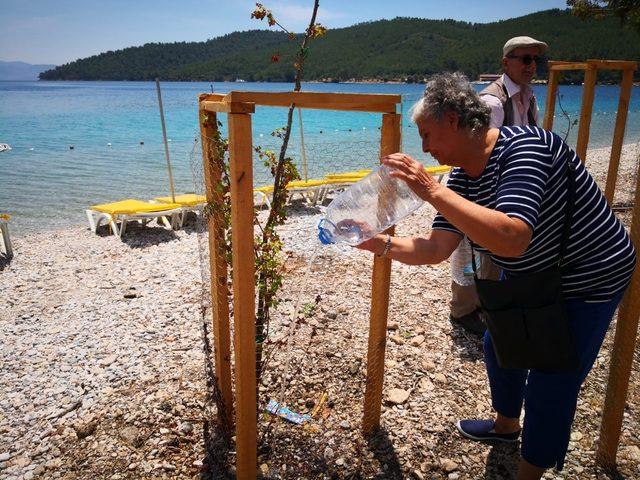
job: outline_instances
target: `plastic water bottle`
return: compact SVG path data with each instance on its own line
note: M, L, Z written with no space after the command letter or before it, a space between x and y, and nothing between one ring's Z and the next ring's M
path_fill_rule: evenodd
M469 286L474 284L474 274L472 262L472 252L468 241L465 236L452 254L450 258L451 277L454 282L462 286ZM479 269L479 259L476 253L475 263L476 261L476 268Z
M415 194L404 181L390 176L391 168L383 164L379 168L348 188L338 196L328 205L326 215L318 225L319 231L318 235L321 242L327 244L342 242L352 245L356 245L361 243L392 226L410 214L425 202Z

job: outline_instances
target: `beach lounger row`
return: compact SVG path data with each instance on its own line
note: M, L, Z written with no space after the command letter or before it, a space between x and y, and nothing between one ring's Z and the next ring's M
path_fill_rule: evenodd
M192 212L201 214L206 203L206 199L203 195L189 194L175 196L156 197L151 201L128 199L116 202L91 206L86 212L90 228L95 233L98 227L103 224L108 224L114 234L122 238L126 230L128 221L136 221L145 225L154 219L172 229L182 228L187 213ZM370 173L370 168L357 171L329 174L323 178L305 181L296 181L288 183L289 203L297 194L313 206L323 203L329 193L337 192L358 181ZM254 193L254 205L259 208L266 206L270 208L273 185L255 188ZM426 167L426 171L441 181L444 175L450 171L450 167L446 166ZM0 217L0 229L3 224Z
M175 195L175 199L169 196L161 197L156 197L151 201L145 201L134 199L130 199L104 204L94 205L87 209L86 213L90 228L95 233L98 227L103 224L108 224L114 234L122 238L126 230L127 222L136 221L144 225L155 219L168 228L175 229L182 228L187 214L191 212L201 215L206 203L206 197L202 195L191 194ZM260 192L254 198L259 206L265 205L270 206L270 200L266 195Z

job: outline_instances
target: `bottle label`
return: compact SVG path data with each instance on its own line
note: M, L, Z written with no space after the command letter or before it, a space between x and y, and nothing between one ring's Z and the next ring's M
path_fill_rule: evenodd
M463 271L463 275L467 277L471 277L474 275L473 266L471 262L469 262L464 266ZM474 257L476 268L479 273L481 267L479 255L475 255Z

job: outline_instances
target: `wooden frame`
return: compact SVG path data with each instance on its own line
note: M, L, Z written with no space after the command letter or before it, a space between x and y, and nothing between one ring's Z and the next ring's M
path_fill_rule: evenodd
M227 113L229 122L229 141L233 243L233 283L235 303L234 320L234 346L236 377L236 413L237 479L256 479L257 469L256 433L257 421L254 323L255 319L253 247L253 188L251 116L257 105L335 110L360 111L384 113L381 131L381 155L399 150L401 137L400 116L396 112L396 105L401 102L401 95L372 95L296 92L277 93L253 92L232 92L226 95L200 95L199 108L202 138L211 138L217 128L216 113ZM620 308L615 337L597 455L598 462L607 466L614 466L619 442L624 404L627 393L640 312L640 261ZM623 78L605 195L612 202L631 89L633 73L637 68L637 62L590 60L585 63L550 62L549 92L543 127L552 129L559 72L569 70L586 70L578 143L583 151L581 158L585 160L597 70L602 69L622 70ZM379 428L383 385L391 264L390 259L378 258L374 260L367 365L367 375L362 428L366 435ZM227 285L227 266L220 252L221 224L214 216L209 219L209 243L217 390L227 416L219 420L231 431L233 424L229 311ZM207 201L215 201L220 172L215 167L217 153L202 142ZM640 189L637 188L631 228L631 238L640 252ZM206 114L208 122L202 122Z
M626 401L640 314L640 261L638 261L631 282L620 305L612 353L605 401L596 458L598 463L610 469L615 466L622 424L624 407ZM549 62L549 79L545 115L543 127L550 131L552 127L559 73L568 70L585 70L585 77L576 152L585 163L586 157L597 70L622 70L621 87L606 184L605 196L610 205L613 204L620 157L631 93L634 72L637 68L637 61L588 60L583 63L559 62ZM630 235L637 251L640 252L640 186L637 184Z
M387 325L391 268L391 259L375 256L373 270L367 362L367 371L362 430L365 435L373 433L380 425L380 418L383 388L384 366L387 332ZM381 130L381 156L383 156L400 151L401 137L401 115L393 113L394 114L384 114ZM386 232L393 235L394 231L393 227Z
M586 157L588 146L597 72L601 70L622 70L622 81L609 166L605 191L605 196L611 205L613 203L619 163L627 116L633 83L633 74L637 67L637 62L628 61L595 60L591 59L584 62L549 61L549 75L543 129L552 130L555 110L555 103L560 73L564 71L579 70L585 71L585 75L581 109L576 151L582 162L586 164Z
M354 111L383 113L381 133L381 156L398 151L400 147L401 129L401 115L396 113L396 105L401 103L401 95L351 94L299 92L272 93L268 92L233 92L225 95L205 94L199 96L199 114L203 144L203 159L207 202L221 201L215 188L221 177L216 149L204 140L214 137L217 129L217 113L227 113L229 123L229 153L231 188L231 211L233 254L235 389L235 416L237 461L236 470L238 479L255 479L257 472L257 417L255 355L255 312L253 216L253 177L251 117L256 105ZM216 362L216 391L219 396L222 413L219 419L222 426L230 433L233 428L233 394L231 370L229 299L227 284L227 266L220 248L223 236L221 219L212 214L208 222L213 314L214 351ZM373 264L372 297L366 385L363 421L363 433L368 434L379 428L382 397L391 265L390 259L377 258Z

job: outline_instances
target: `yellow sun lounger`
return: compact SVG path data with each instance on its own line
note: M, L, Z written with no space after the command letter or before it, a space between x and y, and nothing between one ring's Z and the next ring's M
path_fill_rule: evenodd
M346 172L338 173L332 173L325 175L325 178L329 179L354 178L362 178L373 171L370 169L362 169L362 170Z
M91 230L95 233L102 222L106 222L111 226L113 233L121 238L125 234L126 226L128 221L138 221L145 225L153 219L157 219L159 223L162 222L168 227L173 229L177 228L182 210L182 206L177 203L167 203L169 204L147 202L133 199L129 199L111 203L91 206L86 212ZM172 221L167 220L168 216Z
M184 194L180 195L176 195L174 201L171 196L157 197L153 198L155 202L167 204L175 203L179 204L184 207L195 207L204 206L206 203L206 198L204 195L190 194Z
M440 181L444 175L450 172L451 171L451 167L447 165L439 165L441 166L425 167L426 172L430 174L435 176L439 176L438 182L439 181Z
M325 179L312 179L314 180L302 181L304 180L293 181L287 184L286 188L289 193L288 204L293 199L294 195L298 194L307 202L315 205L320 197L323 188L326 183ZM268 185L254 189L254 203L261 206L265 204L270 208L270 198L273 192L273 185Z
M358 171L338 173L332 173L325 175L326 179L334 180L345 179L353 179L355 178L360 179L369 174L373 170L369 169L364 169ZM437 166L425 167L425 170L430 174L439 177L438 181L442 180L442 176L450 172L451 167L445 165L443 166Z
M296 194L301 196L303 200L314 206L317 204L321 197L327 182L323 179L311 179L306 181L303 180L293 181L287 184L286 188L290 195L288 201L291 202Z
M187 213L193 212L197 215L201 215L206 203L206 197L203 195L192 194L183 194L175 196L175 202L173 201L171 196L155 197L152 201L163 204L170 204L175 203L181 205L182 211L179 220L179 229L183 226Z
M323 202L329 191L334 191L346 188L348 186L360 180L373 171L370 169L361 169L363 170L348 172L327 174L325 177L326 188L320 201ZM436 166L432 167L425 167L426 172L437 178L438 182L441 182L443 177L450 171L451 167L447 166Z
M8 222L10 219L10 215L6 214L0 214L0 231L3 245L3 249L5 253L7 260L13 257L12 243L10 238L9 231Z

